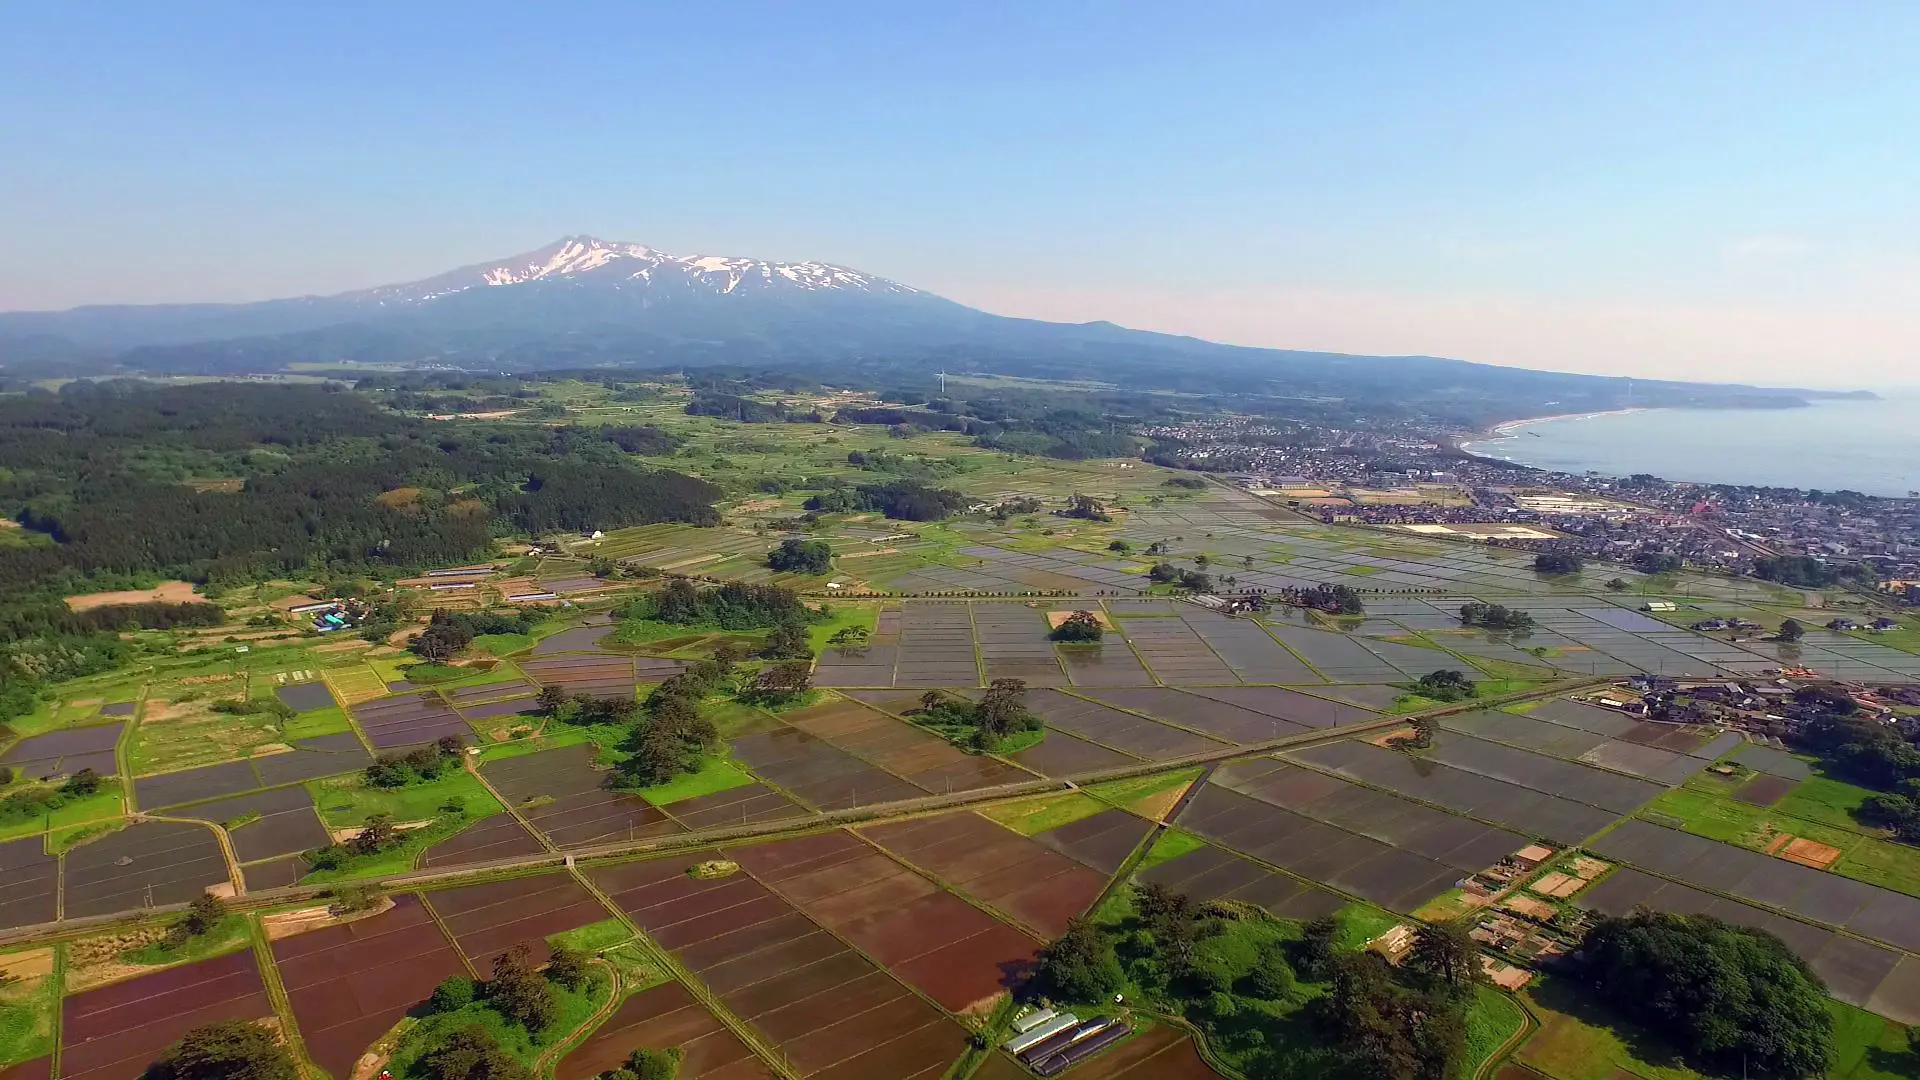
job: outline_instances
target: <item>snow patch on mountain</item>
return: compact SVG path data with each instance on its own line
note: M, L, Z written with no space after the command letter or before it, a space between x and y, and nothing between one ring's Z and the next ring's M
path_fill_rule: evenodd
M629 281L650 292L679 286L725 295L749 285L755 289L858 292L907 295L919 292L908 286L842 266L814 261L787 263L709 255L673 255L636 243L604 241L590 236L573 236L529 253L495 262L468 267L424 281L369 290L348 297L382 304L415 305L473 289L512 287L538 282L606 283L615 287Z

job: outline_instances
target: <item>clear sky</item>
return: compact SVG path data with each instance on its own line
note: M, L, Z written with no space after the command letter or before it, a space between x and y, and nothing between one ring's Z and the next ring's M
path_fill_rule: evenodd
M1001 313L1135 325L1257 345L1437 355L1568 370L1834 385L1920 383L1920 3L1898 2L1426 3L907 2L213 3L77 2L8 5L0 29L0 310L92 303L254 299L402 282L586 232L677 252L834 260Z

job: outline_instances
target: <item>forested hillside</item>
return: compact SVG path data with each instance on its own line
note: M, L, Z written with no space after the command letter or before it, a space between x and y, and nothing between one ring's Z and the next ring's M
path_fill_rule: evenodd
M433 422L401 416L341 387L212 383L163 387L123 380L0 397L0 512L21 524L0 547L0 631L15 675L48 666L44 659L22 662L20 643L38 638L40 651L86 652L75 641L98 628L60 602L65 595L171 577L223 585L287 576L319 578L338 573L401 572L484 556L496 535L604 528L664 521L712 524L717 489L699 479L634 463L617 439L569 427Z

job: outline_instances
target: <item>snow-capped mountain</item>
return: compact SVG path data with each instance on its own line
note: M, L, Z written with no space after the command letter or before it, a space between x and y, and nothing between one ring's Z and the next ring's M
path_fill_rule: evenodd
M823 262L770 262L751 258L668 254L638 243L609 242L581 234L517 256L469 266L420 281L343 293L250 303L80 307L66 311L0 313L0 372L45 375L127 372L270 372L290 365L421 364L481 371L593 368L758 367L813 371L826 378L852 371L906 375L956 370L1170 388L1205 394L1251 390L1318 402L1424 399L1444 415L1487 413L1502 417L1611 408L1621 396L1620 380L1492 367L1431 357L1371 357L1229 346L1099 323L1065 324L995 316L865 272ZM1692 400L1687 384L1668 384L1672 401Z
M427 280L346 294L343 299L391 304L418 304L472 289L508 287L536 282L568 282L652 290L688 289L720 294L767 289L828 290L905 295L919 293L909 286L838 265L813 261L789 263L710 255L674 255L636 243L608 241L589 236L572 236L528 253L493 262L471 265Z

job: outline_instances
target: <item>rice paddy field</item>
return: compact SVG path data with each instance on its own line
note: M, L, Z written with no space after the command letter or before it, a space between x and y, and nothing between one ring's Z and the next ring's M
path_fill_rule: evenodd
M311 1065L341 1080L447 976L480 973L502 949L563 940L597 954L607 991L549 1042L544 1075L583 1080L616 1066L637 1043L681 1048L684 1078L894 1080L1027 1075L1004 1054L972 1051L1047 940L1146 881L1293 925L1334 914L1351 946L1459 898L1459 882L1534 844L1593 852L1616 868L1565 903L1613 913L1644 903L1772 929L1827 980L1841 1037L1840 1080L1887 1077L1920 1007L1920 857L1853 817L1866 794L1791 754L1730 735L1649 723L1557 697L1567 682L1643 674L1738 680L1789 663L1837 678L1911 683L1920 661L1903 637L1813 632L1792 649L1685 630L1710 614L1776 621L1808 601L1760 583L1695 576L1542 578L1520 552L1316 522L1219 483L1192 491L1141 462L1053 461L982 450L947 432L891 439L880 428L802 423L746 426L683 414L680 398L615 403L593 385L560 383L549 390L582 423L659 424L687 438L671 465L717 482L728 495L718 527L662 524L541 540L548 553L474 572L484 591L443 595L473 608L515 591L557 593L567 604L529 634L489 635L454 668L426 668L388 643L190 633L193 650L66 684L0 736L0 762L37 785L91 768L103 789L47 815L0 825L0 968L68 920L96 917L151 928L150 912L216 889L257 904L223 953L71 980L72 945L0 992L0 1080L131 1077L187 1026L212 1018L275 1020ZM725 642L756 647L762 634L621 623L618 608L659 574L793 586L828 612L811 630L814 692L787 708L709 702L723 746L675 781L636 792L612 789L608 769L630 751L617 725L568 727L540 713L540 688L635 698ZM1688 1080L1694 1076L1548 979L1511 998L1490 990L1470 1038L1501 1078ZM980 506L1035 497L1039 511L922 523L833 514L804 529L834 550L826 574L775 574L764 557L803 513L795 478L887 479L848 458L877 450ZM374 815L387 814L408 838L392 852L321 877L377 884L389 898L356 915L274 922L296 883L317 881L304 857ZM1161 558L1238 589L1339 584L1362 590L1367 615L1342 621L1289 610L1229 618L1150 583L1145 570ZM1000 753L975 753L914 720L926 691L971 698L1003 678L1021 679L1045 733ZM1387 747L1419 677L1445 668L1531 698L1502 709L1459 708L1441 717L1417 754ZM1207 1077L1212 1058L1184 1030L1152 1025L1067 1075ZM361 772L374 758L451 736L474 749L442 780L391 791L368 788ZM1461 628L1457 612L1469 600L1523 607L1537 627L1520 635ZM1056 643L1051 628L1082 609L1106 628L1098 644ZM1112 521L1056 515L1072 492L1100 499ZM1636 609L1651 597L1681 605L1656 617ZM1511 1041L1522 1005L1539 1028Z

